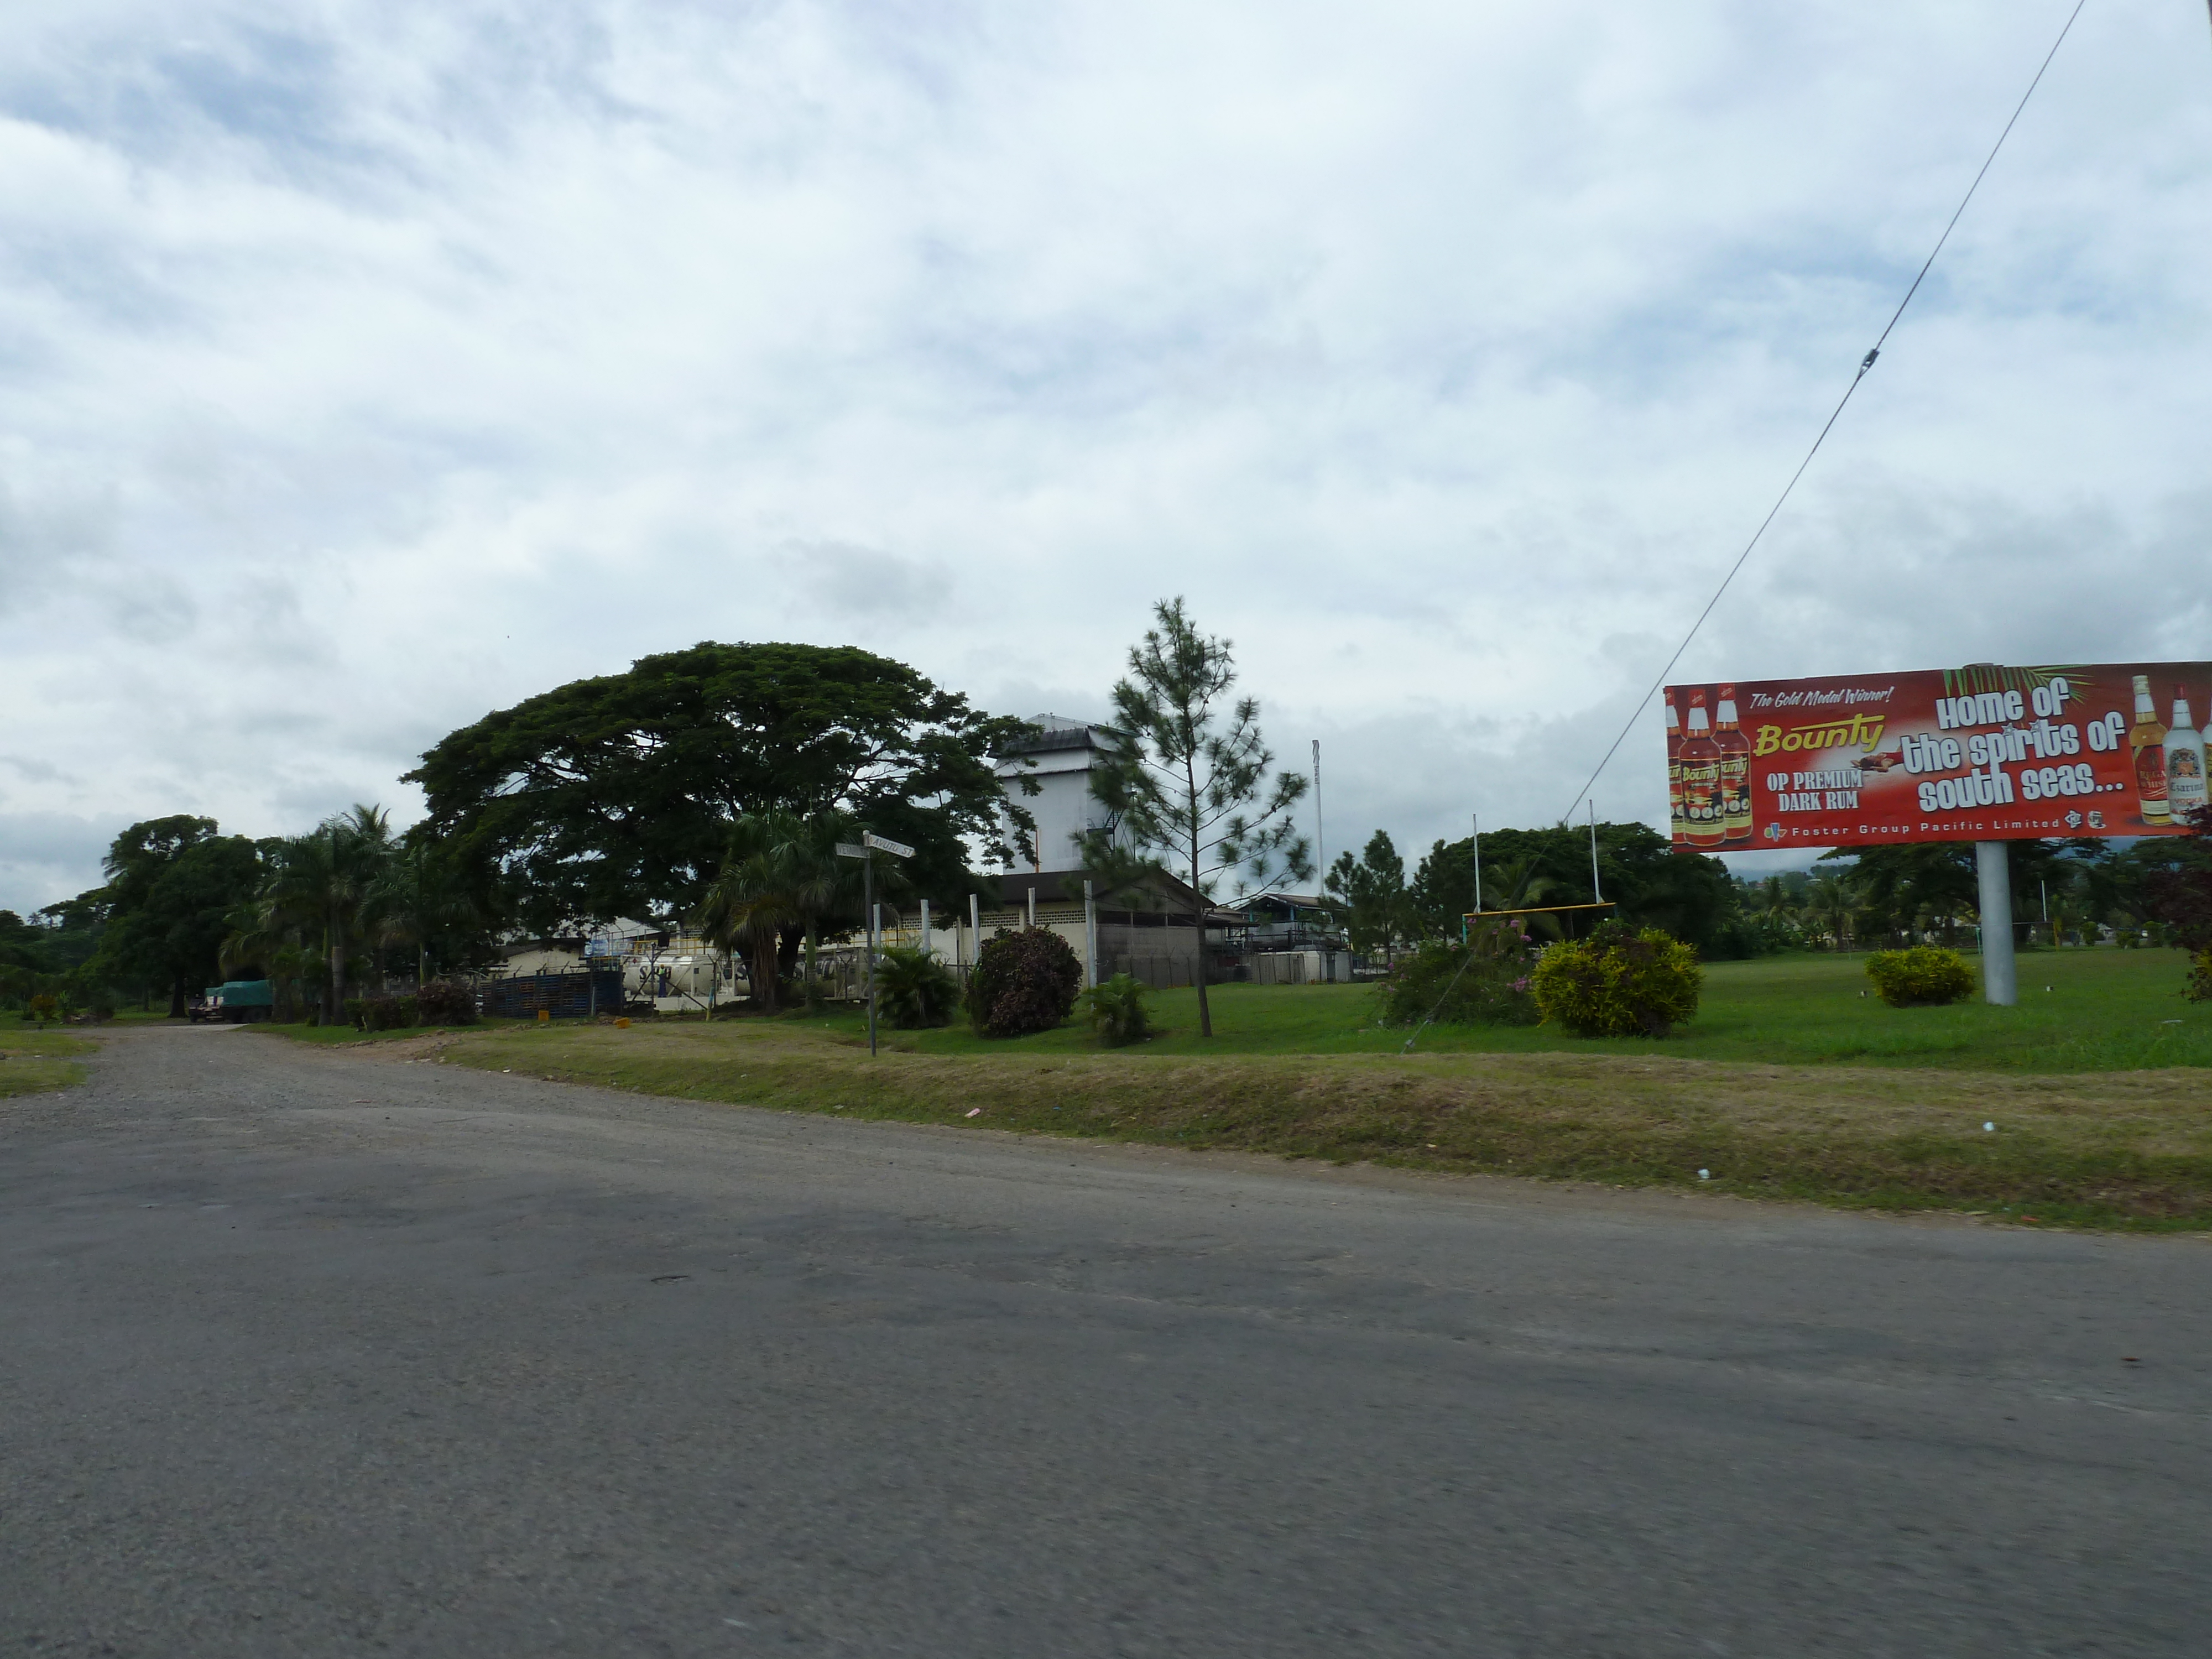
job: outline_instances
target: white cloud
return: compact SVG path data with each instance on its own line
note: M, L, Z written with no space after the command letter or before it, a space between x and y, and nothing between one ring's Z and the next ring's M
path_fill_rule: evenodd
M1407 847L1486 821L1556 817L1759 518L1893 307L2061 21L2065 6L1603 6L1014 5L327 4L272 28L265 8L84 0L8 8L0 38L0 641L15 673L0 814L1 904L43 902L90 875L12 846L33 814L107 823L187 810L267 834L365 797L413 809L394 778L441 732L541 689L705 637L851 641L901 657L1004 712L1097 710L1152 596L1179 592L1238 649L1286 760L1327 743L1333 844L1385 823ZM2205 655L2208 171L2201 18L2142 0L2089 10L1802 493L1682 667L1685 677L1932 665L1984 657ZM1656 813L1656 716L1597 786L1601 812Z

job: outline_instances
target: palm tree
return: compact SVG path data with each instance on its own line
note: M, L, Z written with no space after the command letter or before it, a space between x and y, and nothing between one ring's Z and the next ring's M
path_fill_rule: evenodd
M1771 921L1783 922L1791 919L1797 910L1797 905L1783 877L1778 874L1769 876L1760 887L1753 907L1758 913Z
M868 922L862 912L861 875L857 862L837 855L837 843L858 839L859 829L848 816L835 812L821 812L805 818L804 836L794 854L805 871L799 895L805 908L804 934L805 999L810 1008L817 1000L816 957L818 938L825 923ZM886 891L896 891L905 884L888 860L877 873Z
M276 870L263 897L262 935L271 938L289 927L301 939L319 939L319 956L326 964L321 1011L323 1024L335 1024L343 1011L348 964L358 945L370 935L378 919L383 878L394 854L387 815L381 808L358 804L348 812L333 817L309 834L287 839L278 848Z
M378 936L382 943L412 943L417 950L416 986L428 982L428 944L430 937L447 931L471 927L480 920L477 906L457 878L449 862L419 841L389 859L375 881L372 903L381 921Z
M1539 870L1536 855L1532 853L1492 869L1485 885L1486 912L1514 910L1537 906L1562 889L1563 883ZM1560 921L1555 915L1540 914L1519 919L1531 925L1529 931L1545 933L1554 938L1564 937Z
M1844 946L1855 907L1852 896L1844 879L1835 873L1825 872L1812 877L1807 890L1803 910L1819 926L1826 930L1838 950Z
M752 1000L763 1012L775 1012L779 940L782 928L803 925L810 927L829 902L812 825L788 811L772 811L740 815L732 824L723 866L707 892L696 920L702 939L718 950L744 949L747 956Z

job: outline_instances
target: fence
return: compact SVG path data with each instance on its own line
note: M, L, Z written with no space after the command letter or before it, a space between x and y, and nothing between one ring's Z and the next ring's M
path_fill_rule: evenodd
M594 1013L620 1013L624 1001L623 975L618 968L520 975L483 981L478 988L479 1010L485 1018L533 1018L541 1010L553 1018L588 1018Z
M1298 951L1255 953L1247 959L1251 981L1257 984L1287 985L1347 982L1352 978L1352 957L1346 952L1328 951Z
M1101 964L1101 971L1107 975L1125 973L1154 988L1175 988L1192 987L1196 983L1198 959L1195 956L1174 955L1165 956L1118 954ZM1213 978L1218 981L1222 976L1217 972Z

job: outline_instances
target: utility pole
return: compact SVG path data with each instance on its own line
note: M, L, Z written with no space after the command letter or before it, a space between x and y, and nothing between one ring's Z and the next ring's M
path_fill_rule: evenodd
M1594 901L1601 905L1603 902L1600 884L1598 844L1595 831L1594 799L1589 802L1590 854L1592 866Z
M1312 763L1316 830L1316 838L1317 879L1317 892L1325 888L1328 872L1325 850L1324 823L1322 807L1320 744L1317 738L1312 740Z

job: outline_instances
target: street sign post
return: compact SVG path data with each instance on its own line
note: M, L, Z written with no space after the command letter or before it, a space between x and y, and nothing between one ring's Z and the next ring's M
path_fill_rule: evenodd
M865 964L867 989L869 1051L872 1058L877 1053L878 995L874 969L877 927L877 913L872 894L872 853L878 850L900 858L911 858L916 853L915 848L870 833L864 833L861 844L836 843L836 855L861 860L864 875L864 908Z

